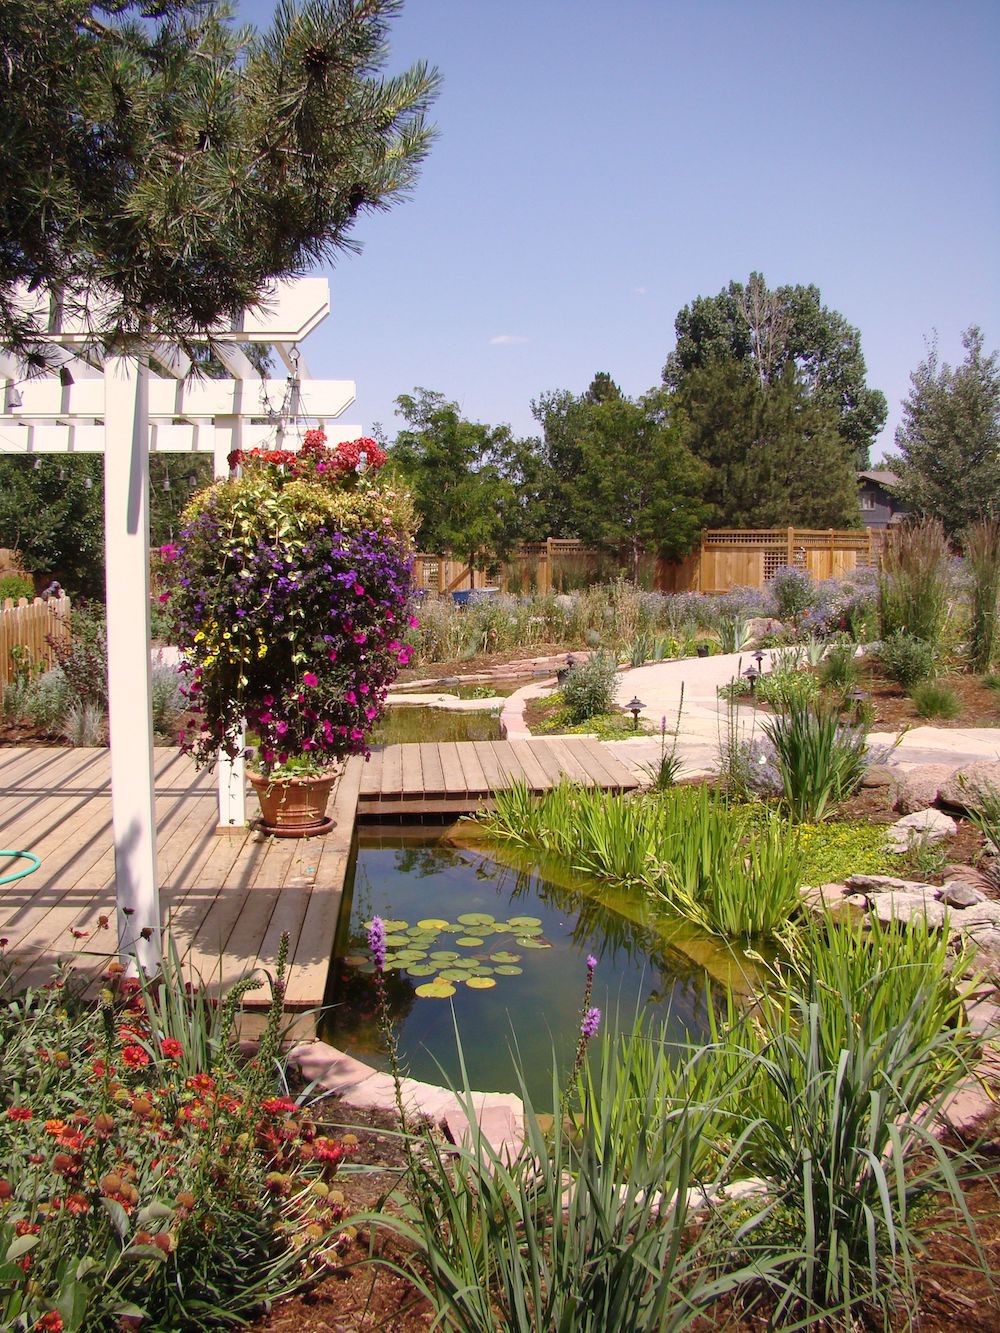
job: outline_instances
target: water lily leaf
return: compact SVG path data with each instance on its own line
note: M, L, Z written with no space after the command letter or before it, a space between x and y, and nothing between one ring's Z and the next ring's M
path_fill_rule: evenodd
M521 967L508 964L496 966L495 971L497 975L511 976L520 975L524 972Z
M507 950L499 950L490 954L491 961L495 963L512 964L519 962L521 959L521 955Z
M485 989L494 987L496 983L492 977L473 976L468 978L465 984L470 988L477 989Z
M439 962L449 962L458 959L460 955L456 951L443 950L431 951L429 956L431 960Z
M386 931L387 935L396 932L405 930L409 923L404 920L397 920L383 919L383 925Z
M446 998L455 994L455 987L448 982L437 980L437 981L425 983L415 988L415 994L423 998Z
M345 955L343 962L350 967L361 967L370 960L367 954L359 954L358 953Z
M480 964L471 970L471 975L476 976L487 976L492 975L495 970L493 967L484 964Z
M518 916L510 918L507 924L512 927L522 928L523 927L532 927L541 926L541 919L533 916Z
M408 976L419 977L434 975L437 971L437 965L430 963L425 963L421 962L412 964L406 970Z
M457 944L468 947L477 947L482 945L484 941L481 937L475 936L461 936L456 939Z
M458 922L464 925L476 925L482 923L492 923L495 919L491 914L481 913L466 913L457 917Z
M466 980L470 974L467 969L451 968L440 970L439 977L442 981L450 982Z
M408 947L410 941L406 935L387 935L385 941L386 949L399 949Z
M417 927L412 929L418 929L422 931L440 931L448 927L449 924L447 920L436 918L425 918L417 922Z
M465 926L456 923L449 923L443 928L446 933L458 934L464 933Z
M551 943L543 939L523 937L519 937L517 941L518 945L523 948L534 949L546 949L552 947Z

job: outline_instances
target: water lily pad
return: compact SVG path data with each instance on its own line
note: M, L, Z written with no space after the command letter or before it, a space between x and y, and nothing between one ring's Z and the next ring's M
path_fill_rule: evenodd
M426 918L418 921L415 929L423 931L439 931L444 929L450 924L446 920L438 918Z
M472 976L467 979L465 984L470 988L475 989L485 989L494 987L496 984L495 980L491 977Z
M409 923L404 920L392 920L383 918L382 923L383 927L387 934L406 929ZM373 925L374 917L363 922L363 928L367 931Z
M543 939L537 938L519 937L517 941L518 945L523 948L534 949L547 949L552 947L551 943Z
M466 926L476 925L482 923L493 923L495 919L491 914L481 913L466 913L457 917L458 922Z
M512 964L519 962L521 959L521 955L507 950L499 950L490 954L490 958L493 963Z
M466 980L470 974L467 969L451 968L440 970L439 977L441 980L449 982Z
M439 970L435 964L421 962L410 965L406 970L409 976L417 977L430 976L436 973Z
M400 961L411 962L421 961L427 957L426 951L415 948L410 948L396 952L396 956Z
M507 924L512 927L522 928L525 927L540 927L542 923L540 918L529 916L518 916L509 918Z
M465 927L457 923L449 923L443 928L446 933L458 934L464 933Z
M497 975L509 976L520 975L523 973L523 969L515 965L506 964L495 967L495 971Z
M468 970L478 965L480 960L477 956L472 955L458 958L448 963L449 967Z
M460 955L456 951L444 950L436 950L429 954L430 959L440 963L446 963L458 959Z
M390 950L407 948L410 943L409 938L405 935L387 935L385 941L386 948Z
M470 974L474 976L487 976L492 975L495 970L493 967L484 964L480 964L470 970Z
M446 998L455 994L455 986L445 981L438 980L420 985L415 988L415 995L424 998Z
M483 938L476 936L461 936L456 939L456 943L462 946L469 947L478 947L484 944Z
M350 967L358 967L362 966L370 960L367 954L349 954L344 957L343 962Z

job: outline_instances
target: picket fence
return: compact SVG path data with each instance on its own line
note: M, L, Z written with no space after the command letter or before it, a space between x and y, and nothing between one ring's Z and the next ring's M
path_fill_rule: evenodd
M5 599L0 607L0 687L6 686L17 674L20 662L34 670L49 668L55 664L54 644L68 644L70 639L71 603L67 595L45 599Z

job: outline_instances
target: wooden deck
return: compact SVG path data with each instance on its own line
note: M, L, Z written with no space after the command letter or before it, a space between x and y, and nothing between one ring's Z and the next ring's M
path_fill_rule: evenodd
M363 769L357 807L358 817L380 817L429 813L456 814L491 808L493 792L522 781L532 792L542 793L565 779L622 793L640 786L638 779L599 742L581 737L555 737L518 741L446 742L390 745L375 751Z
M215 777L195 771L192 762L173 747L154 750L158 861L162 912L191 980L211 991L222 990L255 966L273 969L282 931L290 933L287 1010L310 1011L322 1003L356 818L391 814L462 813L490 806L492 792L519 779L539 793L565 778L622 792L639 786L635 776L597 743L580 737L524 741L393 745L375 752L368 763L352 758L333 797L334 830L319 839L270 839L251 828L218 833ZM88 977L97 978L117 951L109 752L105 749L0 748L0 847L31 851L42 860L39 871L0 888L0 935L17 984L47 982L57 960L69 960ZM267 1004L267 988L248 994L244 1007L252 1012ZM12 867L3 857L0 875Z
M248 828L217 834L217 802L214 776L196 772L191 761L173 748L154 751L161 908L184 964L212 990L225 987L254 966L273 968L282 931L289 931L290 945L286 1009L307 1010L322 1002L353 832L361 761L351 763L334 796L336 827L322 839L271 840ZM116 950L114 872L109 753L106 749L0 749L0 846L31 851L42 859L39 871L0 889L0 932L19 983L49 981L55 960L72 958L76 968L97 976ZM245 1007L252 1010L266 1003L267 988L248 994ZM100 928L101 916L108 917L110 928Z

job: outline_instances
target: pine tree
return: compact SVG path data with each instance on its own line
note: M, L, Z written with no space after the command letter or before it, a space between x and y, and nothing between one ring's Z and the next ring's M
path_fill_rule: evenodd
M911 376L912 389L903 406L903 419L894 437L900 455L887 457L885 464L900 476L895 492L916 515L939 518L952 536L971 523L1000 516L1000 353L984 354L982 330L972 325L962 336L967 355L963 363L956 368L940 363L936 345Z
M382 78L388 23L400 0L307 0L300 9L282 0L268 32L235 27L230 6L213 0L5 0L0 7L0 92L5 129L0 139L0 342L24 354L40 351L15 297L18 284L64 291L67 302L81 286L102 289L108 335L192 336L258 302L269 279L295 275L351 246L350 229L358 213L386 207L410 188L431 136L423 116L438 84L436 74L420 63L398 77Z

